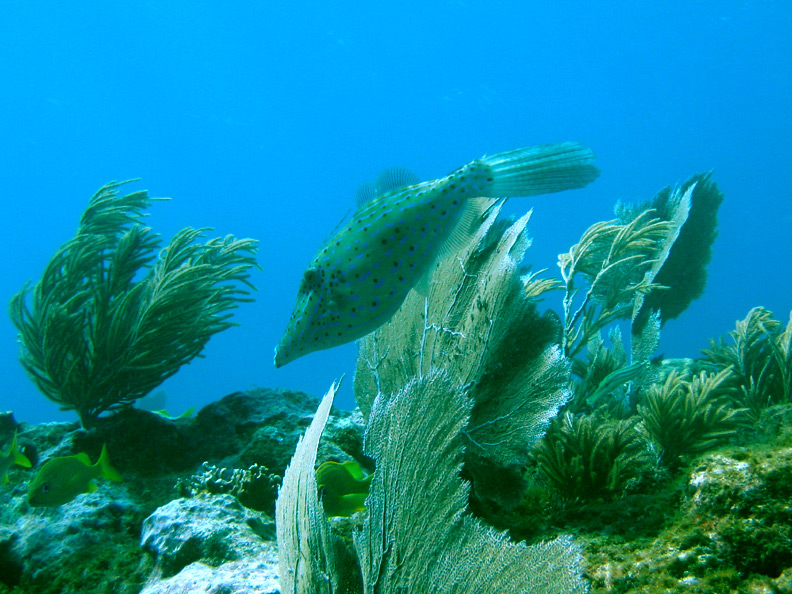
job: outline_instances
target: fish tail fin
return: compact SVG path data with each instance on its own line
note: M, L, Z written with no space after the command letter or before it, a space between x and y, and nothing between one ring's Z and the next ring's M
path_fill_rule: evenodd
M27 468L31 468L31 463L29 459L23 454L19 450L17 446L17 433L15 432L9 452L13 464L15 464Z
M105 443L103 447L97 464L101 473L101 476L110 480L118 482L123 480L119 472L111 465Z
M564 142L555 144L542 145L518 149L497 154L480 159L479 163L489 168L492 181L488 188L487 197L531 196L585 187L599 176L599 169L593 164L594 154L592 150L577 142Z
M26 468L31 468L32 465L29 459L23 454L17 451L14 456L13 463L19 466Z

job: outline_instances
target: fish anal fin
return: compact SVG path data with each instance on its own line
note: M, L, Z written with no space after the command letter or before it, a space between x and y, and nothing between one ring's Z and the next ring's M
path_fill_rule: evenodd
M473 238L479 230L484 219L484 215L496 203L501 199L477 197L467 200L465 206L453 231L440 248L437 258L439 260L451 255L457 255L468 248Z
M431 281L436 265L436 260L428 266L413 288L418 294L424 297L428 297L431 286Z

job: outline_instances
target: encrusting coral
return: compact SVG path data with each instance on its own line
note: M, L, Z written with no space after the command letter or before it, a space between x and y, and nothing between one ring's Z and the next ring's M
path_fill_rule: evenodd
M239 502L248 508L273 514L277 491L281 481L281 477L268 471L266 467L255 464L246 469L232 468L223 468L204 462L199 472L185 479L178 479L176 483L176 491L183 497L192 497L202 494L229 494L235 496Z
M76 235L56 252L32 292L32 306L27 306L28 286L14 296L9 307L12 320L20 334L21 363L42 393L65 410L75 410L84 426L90 426L100 413L117 410L142 397L200 353L211 336L232 326L230 311L249 294L240 284L252 289L248 272L255 264L256 241L229 236L195 245L205 229L184 228L156 257L162 241L142 220L151 200L144 190L121 196L118 190L124 183L111 183L97 191L83 214Z

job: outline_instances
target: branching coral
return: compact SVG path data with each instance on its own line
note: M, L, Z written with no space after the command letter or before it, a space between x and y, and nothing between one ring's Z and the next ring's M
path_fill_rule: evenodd
M574 416L569 412L554 420L543 439L534 450L541 476L566 500L570 501L603 498L608 499L622 492L628 481L636 477L646 465L648 460L646 443L636 429L638 419L622 420L607 420L592 415Z
M574 395L564 409L570 412L591 412L599 408L606 408L614 416L621 417L631 414L628 387L630 382L645 374L648 361L640 358L636 363L629 364L627 354L623 345L619 326L614 326L609 333L609 339L613 348L607 348L598 333L588 344L586 359L579 357L572 360L572 374L576 379L572 382Z
M723 196L709 175L695 175L675 189L666 188L646 203L634 205L619 203L616 208L618 220L592 225L569 253L558 256L566 291L564 302L564 352L573 359L573 372L579 379L573 406L576 410L590 410L590 405L607 396L616 396L626 403L658 378L649 360L659 343L660 329L664 322L679 315L703 290L712 243L716 235L717 211ZM602 371L610 362L603 355L601 332L618 320L629 320L631 342L629 352L617 368L612 365L604 377ZM582 299L578 298L581 291L577 277L586 281L587 291ZM587 346L589 350L587 361L578 357ZM581 409L583 395L588 406Z
M579 378L575 388L580 409L621 408L625 417L633 410L623 405L655 379L650 360L659 340L660 311L649 311L645 323L633 337L629 357L617 330L610 333L612 348L604 348L601 331L617 320L631 320L645 308L646 297L662 289L656 278L686 223L694 182L666 197L667 208L645 209L629 219L594 225L568 254L559 257L565 285L524 273L519 264L530 242L525 232L528 216L509 222L496 220L501 203L491 202L471 242L436 263L430 285L412 290L391 320L361 340L354 387L356 399L367 421L365 453L376 459L377 467L351 549L339 541L321 508L314 473L316 447L337 385L323 400L285 475L277 506L278 535L283 592L487 592L491 591L576 592L587 589L578 572L578 552L567 537L532 547L516 545L481 521L497 516L485 508L513 511L524 493L528 453L572 393L570 367ZM579 418L567 413L549 432L536 457L543 474L567 499L614 498L644 467L648 450L640 419L610 420L601 412ZM724 378L703 376L687 383L678 395L674 384L645 403L644 424L652 427L668 459L706 447L731 433L739 411L721 409L714 392ZM539 314L536 302L546 291L565 287L564 324L553 313ZM673 438L683 437L680 453L666 444L664 431ZM588 286L582 298L577 282L583 278ZM577 356L588 346L588 362Z
M738 428L745 422L744 409L734 409L726 381L731 373L730 369L725 369L716 374L702 372L689 381L676 371L669 373L664 382L650 387L644 402L637 406L642 420L644 430L656 445L660 459L664 464L673 469L680 465L682 456L704 452L720 444L736 434Z
M77 234L57 251L32 291L32 306L27 306L28 287L13 297L10 307L11 318L20 334L22 364L41 392L64 409L77 411L84 426L89 426L102 412L117 410L142 397L200 353L211 336L233 325L229 312L249 295L239 284L250 286L249 271L255 264L256 241L236 238L213 239L202 245L194 243L205 230L185 228L156 257L161 241L151 229L141 224L151 200L144 190L121 196L118 183L111 183L96 192L82 216Z

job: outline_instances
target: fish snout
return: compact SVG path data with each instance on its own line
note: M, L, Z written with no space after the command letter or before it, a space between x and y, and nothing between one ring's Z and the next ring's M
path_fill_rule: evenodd
M285 346L281 343L275 347L274 356L274 364L276 368L280 368L290 362L295 358L290 355L289 350L283 347Z

